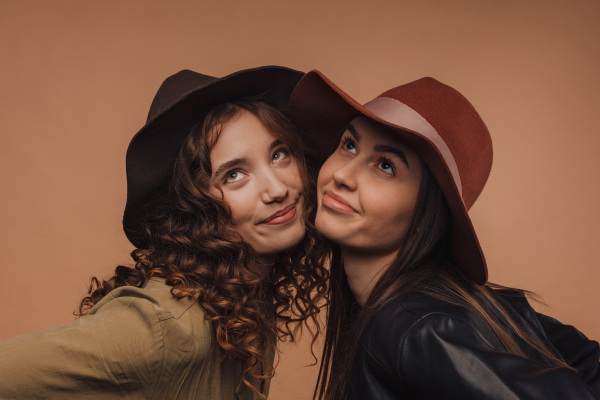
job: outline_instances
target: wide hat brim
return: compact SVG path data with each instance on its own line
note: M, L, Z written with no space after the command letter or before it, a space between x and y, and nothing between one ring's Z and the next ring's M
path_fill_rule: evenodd
M264 66L236 72L221 78L217 78L187 70L180 71L166 79L159 89L153 101L146 124L135 135L130 142L126 156L127 188L127 201L123 217L123 226L125 234L133 245L142 249L148 245L144 239L143 224L154 201L166 191L176 156L186 136L190 133L192 128L202 120L211 107L228 102L248 98L258 98L278 108L285 109L291 92L304 73L280 66Z
M470 218L467 212L484 186L490 171L492 158L491 138L482 121L475 121L481 125L480 131L475 133L472 145L479 148L466 150L478 155L481 159L468 159L464 156L459 160L460 166L470 163L479 163L476 169L469 165L462 169L476 171L470 176L464 176L462 188L458 188L452 173L439 149L430 139L414 129L383 119L356 101L318 71L311 71L302 78L296 87L290 99L289 110L295 121L302 129L309 167L315 168L323 164L336 148L342 131L353 118L360 115L368 118L395 133L400 139L413 148L427 166L441 188L449 207L451 216L451 248L454 261L473 282L481 285L487 281L487 267L485 258ZM477 113L464 97L452 89L430 78L424 78L434 81L438 85L443 85L445 90L451 89L450 96L459 95L459 100L468 103L469 112ZM457 143L460 152L465 150ZM469 118L479 119L478 114ZM405 92L410 93L409 87Z

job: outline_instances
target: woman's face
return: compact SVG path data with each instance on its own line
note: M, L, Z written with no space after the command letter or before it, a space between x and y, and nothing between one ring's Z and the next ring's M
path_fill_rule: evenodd
M375 255L385 255L397 252L410 223L416 203L422 175L421 161L415 152L401 141L373 122L363 117L357 117L351 121L343 134L339 146L323 165L319 174L317 187L318 201L318 210L316 218L316 226L319 231L344 249Z
M213 193L218 193L220 188L226 202L231 207L233 226L243 239L260 254L273 254L290 248L299 243L305 234L303 215L303 203L304 187L296 159L290 153L288 147L275 138L255 115L244 110L223 125L219 138L209 154L212 168Z

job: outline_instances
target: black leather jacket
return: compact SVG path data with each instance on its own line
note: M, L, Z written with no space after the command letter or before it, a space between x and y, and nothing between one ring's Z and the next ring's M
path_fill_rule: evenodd
M353 366L348 399L396 399L570 399L577 400L600 399L599 343L589 340L578 330L534 311L524 297L497 296L522 327L532 334L558 357L579 370L579 374L565 368L553 368L553 364L530 345L519 339L518 343L528 358L508 354L484 322L468 311L421 293L413 292L386 305L370 322L362 336Z

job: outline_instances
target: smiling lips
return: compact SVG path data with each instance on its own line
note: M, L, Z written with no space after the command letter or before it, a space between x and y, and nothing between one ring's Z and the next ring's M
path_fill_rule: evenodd
M330 191L326 191L322 199L322 203L325 207L330 209L333 211L344 214L357 214L357 212L346 200L341 197Z
M292 220L296 214L296 204L294 203L273 214L261 222L261 224L273 225L277 225L284 224Z

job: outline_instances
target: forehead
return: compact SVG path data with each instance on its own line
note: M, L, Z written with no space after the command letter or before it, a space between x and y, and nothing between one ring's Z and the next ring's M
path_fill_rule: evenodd
M218 131L211 133L217 136L210 152L210 158L213 163L228 159L244 157L245 158L260 154L264 151L269 149L269 147L275 139L273 135L255 115L247 111L241 111L241 112L223 124Z
M349 124L349 126L353 127L356 132L360 137L356 138L360 141L367 141L385 145L397 147L409 152L414 153L411 147L402 140L397 133L390 129L386 128L371 120L363 116L356 116Z

